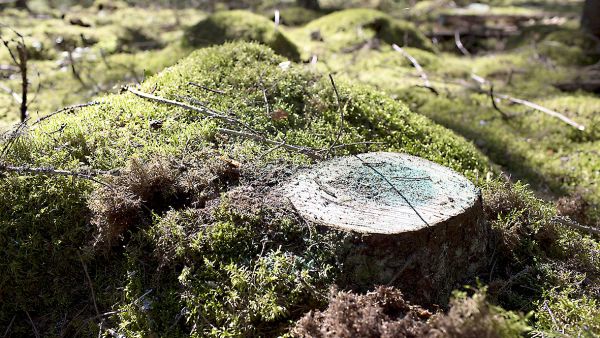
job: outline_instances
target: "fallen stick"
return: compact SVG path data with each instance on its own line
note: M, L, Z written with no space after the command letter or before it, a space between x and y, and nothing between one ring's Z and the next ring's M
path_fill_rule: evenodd
M216 118L224 121L231 125L240 125L249 130L253 133L257 133L253 129L244 123L232 117L228 116L204 106L200 107L194 106L184 103L164 98L150 94L138 91L130 87L127 90L137 96L166 104L177 106L185 109L200 113L207 116L212 118Z
M217 128L217 131L224 134L252 139L258 141L269 144L285 148L286 149L301 153L308 156L313 159L322 161L323 157L318 154L315 150L308 148L300 146L295 145L291 145L284 142L271 140L261 135L253 133L249 133L240 131L223 128Z
M494 93L495 97L526 106L544 113L550 116L557 118L562 121L571 126L581 131L585 130L585 126L582 125L572 120L564 115L560 113L527 100L517 98L504 94ZM479 76L475 74L472 74L472 78L481 85L486 83L490 84L492 83ZM466 87L480 92L489 94L489 92L485 91L480 88L475 88L472 86L468 86Z
M565 226L594 235L600 235L600 229L595 228L583 225L578 223L579 222L574 221L567 217L563 217L557 216L552 218L552 221L561 225Z
M0 162L0 172L10 172L22 174L52 175L76 177L86 179L102 185L111 189L114 189L110 185L95 178L95 176L104 175L115 175L118 173L114 171L93 170L85 171L74 171L62 170L49 167L41 167L19 166L8 165Z
M427 75L417 60L411 55L402 48L399 46L395 44L392 45L392 46L394 50L395 50L400 53L410 61L413 65L419 74L424 83L424 87L429 89L435 93L438 94L437 90L436 90L432 87L428 77Z
M31 126L37 125L43 121L63 112L67 111L71 111L75 109L91 106L96 105L101 103L97 101L91 101L86 103L73 105L66 107L60 109L55 111L54 112L39 118L34 122L33 122Z
M498 97L512 102L524 105L542 112L546 114L557 118L569 125L581 131L585 130L585 126L582 125L574 121L562 114L547 108L526 100L516 98L503 94L497 94Z
M458 30L456 30L454 34L455 44L464 56L471 56L471 54L464 46L460 38L460 34Z
M12 96L16 103L20 105L22 101L21 102L21 97L14 91L8 87L2 84L0 84L0 88L8 94Z

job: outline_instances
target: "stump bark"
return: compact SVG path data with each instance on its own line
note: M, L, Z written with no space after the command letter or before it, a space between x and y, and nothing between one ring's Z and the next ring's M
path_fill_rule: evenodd
M284 192L299 213L306 219L321 225L328 231L341 231L346 233L344 248L340 254L342 262L342 286L362 290L381 284L399 286L411 300L429 303L444 303L453 289L463 280L474 275L486 262L487 237L488 231L484 223L480 191L467 179L450 169L421 158L399 153L376 152L337 158L299 172L284 186Z

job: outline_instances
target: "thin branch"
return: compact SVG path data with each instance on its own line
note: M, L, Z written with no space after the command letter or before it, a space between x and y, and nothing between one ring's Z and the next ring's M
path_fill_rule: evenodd
M460 34L458 30L457 29L454 33L455 44L464 56L466 56L470 57L471 55L471 54L465 47L462 42L460 38Z
M7 337L13 324L16 317L16 315L13 315L13 316L6 329L4 333L3 338Z
M40 338L40 335L29 313L26 309L25 312L31 325L34 332L34 334L36 338Z
M399 46L395 44L392 45L392 46L394 50L395 50L400 53L411 62L419 74L424 83L424 86L431 90L437 94L439 92L432 87L428 77L427 75L417 60L411 55L402 48Z
M336 138L329 148L328 153L327 151L326 157L329 157L331 150L333 150L339 141L343 133L344 129L344 112L345 108L346 107L342 108L341 103L341 99L336 85L332 74L330 72L329 74L329 78L333 88L336 97L337 109L340 116L340 124Z
M0 163L0 172L9 172L21 174L50 175L73 177L76 177L86 179L102 185L112 190L114 188L108 184L97 179L93 176L106 175L115 175L118 173L114 171L91 170L87 171L80 171L80 172L56 169L49 167L40 167L18 166L14 166Z
M529 101L517 98L502 94L496 95L503 99L532 108L553 117L557 118L562 121L571 126L581 131L585 131L585 126L578 123L574 121L562 114L542 106Z
M15 30L10 27L0 23L0 26L6 27L15 33L18 39L13 39L16 43L16 55L13 51L10 45L10 42L1 38L0 39L9 53L10 56L13 62L18 68L21 75L21 96L18 101L20 104L20 118L21 122L26 121L28 114L27 105L28 103L27 98L29 82L28 84L28 74L27 69L28 55L26 45L23 36Z
M130 87L127 90L137 96L159 102L166 104L177 106L185 109L200 113L207 116L212 118L216 118L222 120L226 122L230 125L239 125L249 130L253 133L258 134L251 127L235 118L228 116L207 107L198 107L190 105L180 102L164 98L150 94L138 91Z
M226 134L234 136L243 137L269 144L283 147L283 148L303 154L313 159L317 160L321 160L324 158L318 154L318 152L313 149L305 147L295 145L291 145L284 142L271 140L261 135L252 133L248 133L229 129L221 128L217 128L217 131Z
M21 75L21 85L22 89L21 94L21 98L20 117L21 121L25 121L28 116L28 102L27 98L29 82L28 84L27 60L28 61L27 49L24 42L21 36L21 42L17 44L17 51L19 59L19 67Z
M82 265L91 292L93 303L97 316L97 317L101 317L101 315L97 305L94 288L93 287L92 281L88 272L87 267L82 258L81 255L77 254L79 255L79 259Z
M331 148L335 149L342 148L359 145L376 145L374 144L381 145L386 143L384 142L365 141L363 142L356 142L344 144L337 145Z
M75 61L72 54L72 51L69 47L67 50L67 53L70 65L71 71L76 80L84 87L87 87L87 85L83 80L80 75L75 66Z
M95 105L100 104L100 102L98 101L90 101L90 102L79 104L74 105L62 108L54 112L39 118L34 122L33 122L31 126L35 126L43 121L48 119L56 115L66 111L71 111L76 109Z
M489 93L492 104L495 110L499 112L504 120L508 120L511 116L503 111L504 110L500 109L496 102L496 98L494 96L494 85L492 84L490 84L490 88Z
M585 232L592 235L600 235L600 229L595 228L583 225L567 217L563 217L557 216L552 218L552 221L559 224L581 231Z
M527 100L517 98L504 94L500 94L496 93L495 96L501 99L509 101L513 103L520 104L544 113L550 116L557 118L567 124L581 131L585 130L585 126L578 123L574 121L562 114ZM483 85L490 82L475 74L472 74L472 78L480 84ZM483 89L474 87L466 85L467 88L477 91L481 93L486 93Z
M0 152L0 159L4 158L8 153L13 144L14 144L20 135L21 131L27 126L27 119L26 121L20 122L14 130L10 135L4 146Z
M397 189L395 185L383 174L374 167L369 163L365 161L359 156L355 154L353 154L353 156L360 160L362 164L366 166L372 170L386 181L390 186L407 204L423 222L426 226L430 226L429 224L412 204L404 195L401 191Z
M213 92L213 93L225 95L226 93L226 92L219 90L210 88L200 84L191 81L187 83L189 84L199 88L203 89L207 91Z

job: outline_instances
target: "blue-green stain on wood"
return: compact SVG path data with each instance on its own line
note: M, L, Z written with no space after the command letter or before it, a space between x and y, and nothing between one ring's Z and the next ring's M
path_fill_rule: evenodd
M438 192L434 185L430 175L427 171L417 168L412 168L398 163L382 162L374 162L368 161L361 166L349 167L345 167L335 181L328 182L331 186L344 191L351 191L355 199L375 203L379 203L390 206L406 205L405 200L400 196L399 192L414 205L420 205L425 204L436 196Z

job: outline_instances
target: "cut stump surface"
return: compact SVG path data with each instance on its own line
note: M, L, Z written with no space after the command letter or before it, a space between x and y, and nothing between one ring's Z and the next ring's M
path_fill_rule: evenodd
M409 155L397 153L377 152L337 158L300 173L295 178L288 186L287 191L288 196L302 216L315 222L345 230L364 233L395 234L419 230L445 221L450 218L463 213L477 203L479 196L478 189L466 178L450 169L427 160Z
M357 289L367 289L379 284L398 285L415 300L430 302L444 302L459 282L473 275L486 263L487 231L484 223L480 192L468 179L452 170L427 160L402 153L377 152L336 158L299 172L283 187L283 192L303 218L321 225L328 231L345 231L347 239L342 259L344 280L339 283Z

